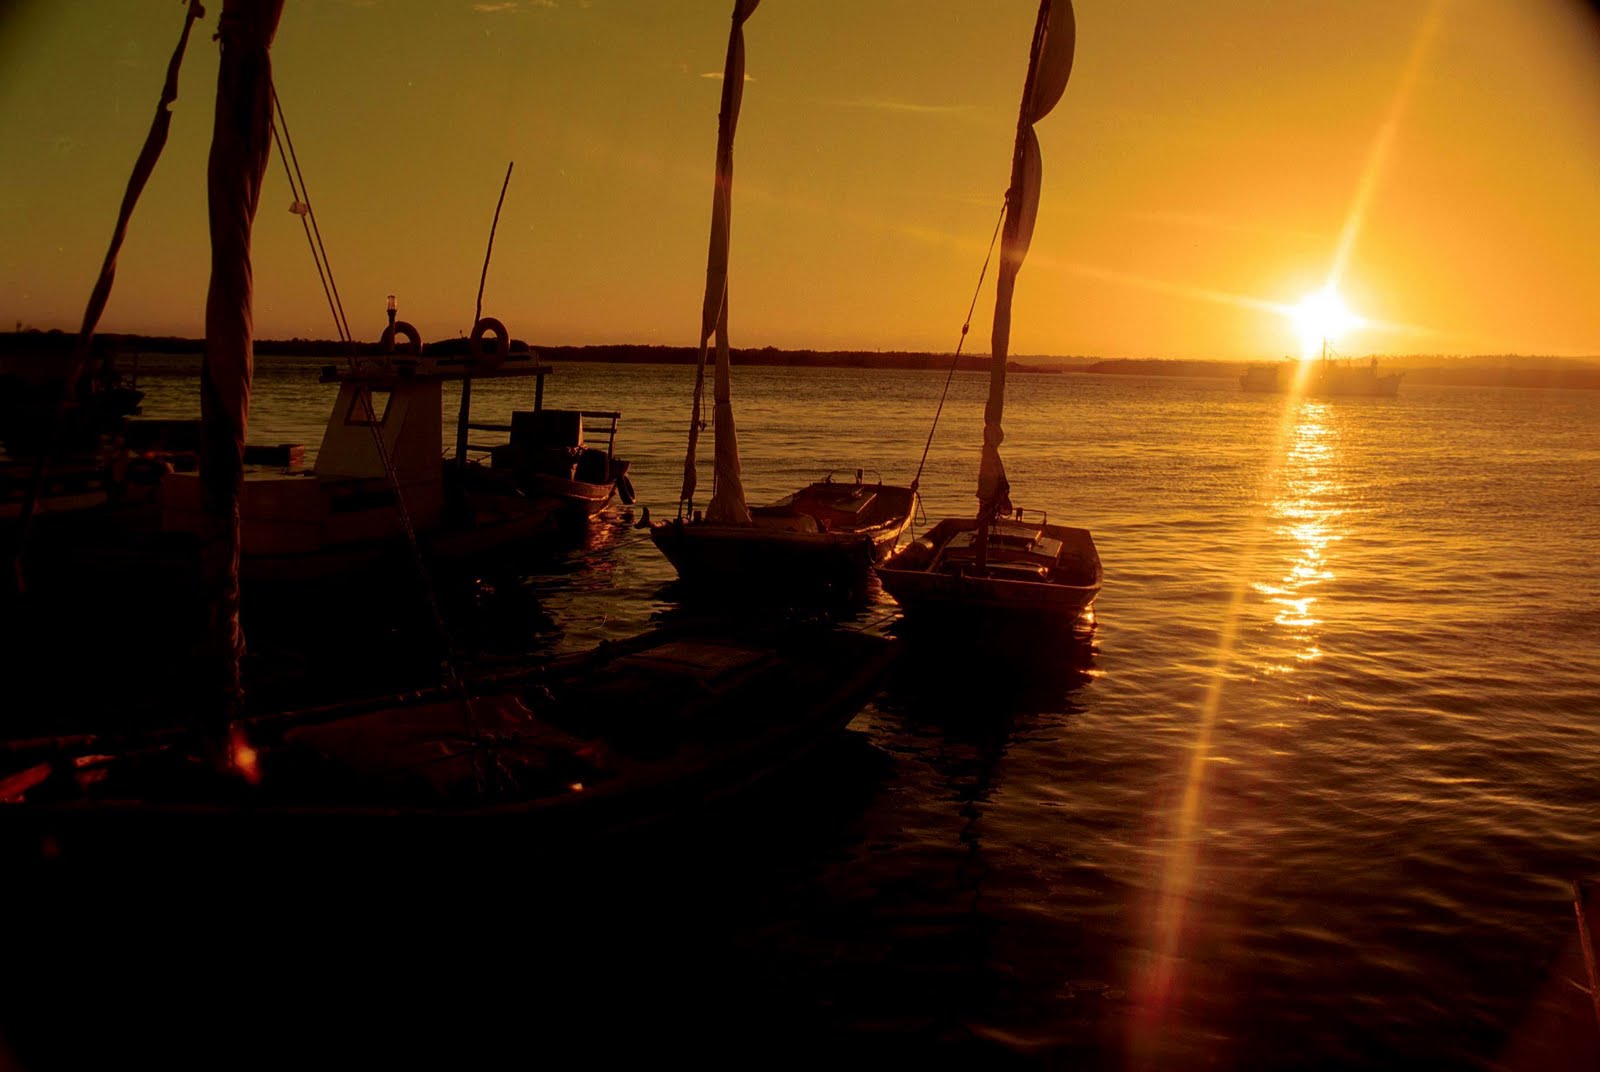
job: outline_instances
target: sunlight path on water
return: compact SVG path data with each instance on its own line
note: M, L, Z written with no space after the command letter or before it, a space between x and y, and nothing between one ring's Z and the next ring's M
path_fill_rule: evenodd
M1157 1067L1164 1049L1163 1030L1176 1025L1182 991L1179 973L1183 960L1183 940L1197 872L1196 860L1202 835L1198 831L1207 770L1212 758L1212 738L1237 652L1238 631L1246 602L1255 586L1261 547L1267 531L1271 504L1277 499L1291 440L1299 433L1309 366L1301 363L1296 370L1271 447L1256 511L1244 540L1240 562L1218 633L1216 657L1209 675L1186 768L1182 792L1167 829L1165 859L1155 897L1151 942L1145 963L1135 971L1130 1045L1136 1067Z
M1240 568L1219 629L1216 658L1204 696L1181 796L1169 830L1170 845L1156 897L1153 950L1138 977L1132 1045L1136 1054L1155 1058L1162 1050L1161 1030L1174 1010L1187 914L1196 878L1196 860L1200 837L1197 831L1214 729L1236 653L1240 618L1252 586L1267 519L1265 507L1256 513L1246 538ZM1326 278L1329 293L1335 292L1346 270L1417 77L1442 17L1444 1L1435 0L1420 24L1394 96L1372 144ZM1300 363L1271 451L1265 491L1271 491L1282 477L1290 437L1296 433L1309 364ZM1273 502L1275 495L1263 495L1263 503Z

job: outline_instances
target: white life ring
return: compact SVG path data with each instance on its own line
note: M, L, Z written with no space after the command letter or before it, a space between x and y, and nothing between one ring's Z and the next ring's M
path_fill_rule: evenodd
M419 357L423 351L418 330L408 322L397 321L392 325L386 328L380 341L386 356L391 350L395 354L405 354ZM396 342L397 337L404 337L406 343L402 346Z
M470 337L470 354L475 364L487 369L497 369L508 358L510 344L509 333L502 322L492 317L483 317L475 324ZM492 334L494 338L493 348L486 350L483 345L484 334Z

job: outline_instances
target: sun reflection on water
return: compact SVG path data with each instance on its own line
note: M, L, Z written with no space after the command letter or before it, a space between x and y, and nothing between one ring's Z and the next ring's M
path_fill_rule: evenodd
M1134 1013L1128 1022L1137 1064L1156 1066L1163 1038L1191 980L1184 978L1185 944L1196 918L1205 919L1204 900L1194 896L1199 869L1199 849L1206 836L1204 820L1207 775L1220 756L1213 739L1237 661L1244 659L1241 640L1254 616L1250 595L1264 594L1285 643L1269 638L1271 673L1285 673L1321 657L1319 587L1333 577L1329 554L1331 545L1340 539L1337 474L1338 436L1329 404L1305 396L1308 365L1298 367L1268 452L1261 505L1242 551L1235 585L1219 625L1216 662L1198 712L1195 738L1188 753L1183 784L1162 849L1163 863L1155 896L1150 954L1141 965L1134 984ZM1280 580L1268 583L1248 581L1262 572L1278 575L1278 568L1258 569L1274 559L1273 547L1285 544L1291 552Z
M1318 587L1334 578L1330 558L1331 546L1342 538L1338 524L1343 511L1331 504L1339 491L1332 474L1338 435L1330 420L1329 404L1301 397L1297 402L1282 470L1281 494L1269 505L1275 533L1293 554L1281 579L1252 585L1275 610L1273 621L1281 630L1284 645L1280 653L1301 664L1319 659L1323 654L1318 643L1322 621ZM1271 672L1291 672L1294 663L1274 662L1265 667Z

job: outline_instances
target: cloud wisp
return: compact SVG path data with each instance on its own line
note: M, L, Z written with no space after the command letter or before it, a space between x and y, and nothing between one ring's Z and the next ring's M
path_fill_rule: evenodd
M885 97L866 96L846 99L836 99L830 102L840 107L882 111L905 114L966 117L976 114L976 110L972 105L928 104Z

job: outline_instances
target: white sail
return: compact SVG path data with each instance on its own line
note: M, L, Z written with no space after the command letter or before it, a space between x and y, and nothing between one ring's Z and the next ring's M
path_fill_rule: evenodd
M728 272L731 220L732 149L744 84L744 47L742 26L758 6L759 0L735 0L722 87L712 218L693 405L680 501L692 502L697 483L696 453L701 423L704 373L709 341L714 333L716 340L714 384L714 492L706 514L709 520L747 524L751 518L745 502L731 399L731 365L728 340Z
M1075 22L1070 0L1041 0L1020 113L996 289L996 302L991 343L992 363L979 476L980 515L1010 510L1009 487L999 449L1003 439L1004 394L1015 278L1028 249L1037 212L1043 163L1032 125L1045 116L1059 100L1069 79L1075 46Z

